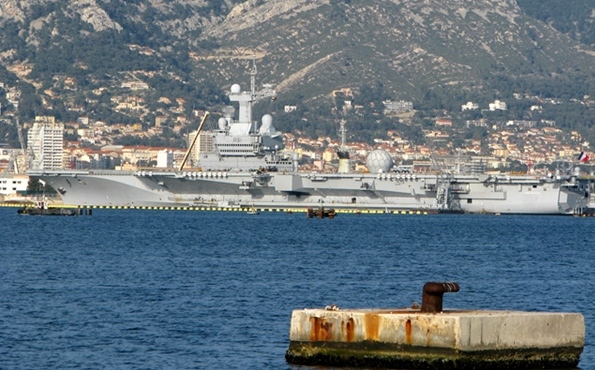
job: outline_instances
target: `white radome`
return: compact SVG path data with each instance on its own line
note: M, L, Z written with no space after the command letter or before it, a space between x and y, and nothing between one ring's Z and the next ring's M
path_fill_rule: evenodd
M259 132L262 135L271 136L275 133L275 129L273 125L272 126L273 119L271 115L269 114L265 114L262 118L261 122L262 122Z
M226 128L227 124L227 120L225 118L221 117L218 121L218 126L219 130L224 130Z
M393 161L389 153L382 149L378 149L371 152L367 155L366 161L366 165L370 173L386 173L391 169L393 165Z

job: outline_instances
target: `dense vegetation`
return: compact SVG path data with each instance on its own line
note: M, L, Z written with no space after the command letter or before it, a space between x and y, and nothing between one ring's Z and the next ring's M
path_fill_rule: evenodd
M558 0L517 0L518 5L522 8L525 13L539 20L549 24L559 31L568 35L586 45L595 46L595 30L594 5L592 1L584 0L580 1Z

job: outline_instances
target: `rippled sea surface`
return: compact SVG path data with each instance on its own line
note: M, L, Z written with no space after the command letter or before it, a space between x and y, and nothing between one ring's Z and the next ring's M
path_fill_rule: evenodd
M595 306L592 293L595 289L595 218L536 216L431 215L362 215L340 214L334 219L307 219L304 213L262 213L256 216L233 212L93 210L93 216L65 217L20 216L14 208L0 208L0 369L68 368L153 369L298 369L285 363L291 310L336 304L343 308L402 308L421 301L421 288L427 281L455 281L462 290L444 295L444 308L580 312L586 317L587 337L579 368L595 370Z

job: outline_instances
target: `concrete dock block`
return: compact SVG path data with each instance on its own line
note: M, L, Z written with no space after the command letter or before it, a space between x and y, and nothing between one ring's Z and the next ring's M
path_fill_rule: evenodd
M585 332L584 317L578 313L455 310L436 312L422 312L418 309L360 309L340 310L333 309L306 309L292 311L289 348L286 353L286 360L293 364L328 366L355 366L418 369L533 369L576 368L584 346Z

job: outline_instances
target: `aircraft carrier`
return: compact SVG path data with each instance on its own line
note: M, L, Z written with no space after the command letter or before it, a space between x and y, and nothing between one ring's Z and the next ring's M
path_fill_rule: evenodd
M320 207L355 210L423 210L431 212L454 212L512 214L576 214L587 207L590 196L591 182L580 178L578 169L543 177L501 174L493 175L483 173L467 174L448 171L433 174L395 173L392 159L386 151L378 150L369 153L367 161L368 173L356 173L351 170L348 152L345 147L344 128L342 124L343 142L339 154L340 161L337 173L300 172L296 155L285 151L281 133L276 131L270 115L263 115L260 124L252 120L252 107L256 101L274 96L274 92L269 85L258 91L255 86L256 68L254 64L251 74L250 91L243 91L238 84L232 84L229 99L239 105L237 118L234 107L227 107L213 130L201 132L209 137L212 147L201 151L199 158L200 168L184 168L191 149L178 169L149 169L133 171L99 170L29 170L29 175L50 185L59 193L65 205L82 206L123 206L130 207L153 206L203 206L253 208L299 208ZM199 132L208 116L208 112L200 123Z

